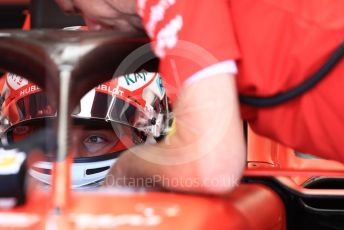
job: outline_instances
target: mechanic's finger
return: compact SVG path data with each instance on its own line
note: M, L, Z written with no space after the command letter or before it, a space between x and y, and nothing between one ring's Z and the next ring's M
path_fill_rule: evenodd
M95 21L90 19L86 17L84 17L84 20L89 30L108 30L113 28L110 26L109 26L96 22Z
M76 13L78 11L75 6L73 0L55 0L55 1L59 6L61 9L67 13Z

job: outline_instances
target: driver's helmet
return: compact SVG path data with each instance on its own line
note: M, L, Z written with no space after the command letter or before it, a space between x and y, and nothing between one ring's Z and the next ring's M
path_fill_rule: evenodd
M97 186L103 181L111 166L122 151L138 144L157 141L165 135L169 126L170 120L169 104L160 75L155 73L141 71L116 78L99 85L90 91L81 99L79 104L72 114L73 126L73 131L70 138L74 160L72 166L72 188L79 188L83 186ZM4 77L0 100L1 106L0 116L1 120L0 127L3 141L13 143L21 140L42 126L47 127L56 117L57 113L56 106L50 102L46 94L41 88L24 78L7 72ZM54 157L47 152L47 160L35 163L29 172L31 176L46 184L50 184L51 178L52 161Z

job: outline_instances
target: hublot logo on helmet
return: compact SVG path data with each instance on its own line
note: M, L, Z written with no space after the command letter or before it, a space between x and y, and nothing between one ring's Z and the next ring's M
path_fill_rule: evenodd
M36 85L32 85L20 91L20 97L21 97L34 92L42 90Z

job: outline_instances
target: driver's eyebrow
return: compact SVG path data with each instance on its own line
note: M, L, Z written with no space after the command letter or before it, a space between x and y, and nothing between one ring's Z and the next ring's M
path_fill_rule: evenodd
M110 123L102 121L101 122L99 121L90 120L87 122L81 121L77 119L73 119L72 126L72 127L74 126L79 127L90 130L105 130L112 129L113 131L112 125Z
M85 130L92 131L97 131L108 130L112 130L113 132L113 128L111 126L109 127L110 126L105 126L89 125L79 125L77 126Z

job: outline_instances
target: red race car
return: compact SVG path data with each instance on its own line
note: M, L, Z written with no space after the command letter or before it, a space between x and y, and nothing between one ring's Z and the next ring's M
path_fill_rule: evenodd
M0 153L0 229L189 229L344 229L344 194L343 165L337 162L318 159L303 153L298 153L279 144L256 135L247 127L247 167L243 179L233 192L220 196L212 196L153 191L133 186L95 189L89 186L87 190L79 189L85 185L99 185L114 159L113 155L96 152L91 163L73 160L68 147L71 139L69 135L72 128L70 114L78 121L97 118L102 121L116 121L125 126L117 132L134 135L139 143L151 136L151 141L157 141L171 125L170 108L159 76L153 73L156 68L156 61L148 49L141 51L149 57L149 63L142 63L134 57L133 65L113 67L113 63L122 63L128 53L145 44L146 40L140 35L135 35L137 39L126 39L133 36L124 33L108 32L97 33L78 31L39 30L30 32L18 31L8 31L0 33L0 68L13 74L7 74L1 84L7 84L7 91L2 91L1 103L7 105L8 112L2 110L1 122L2 134L11 139L2 139ZM94 110L73 110L78 103L82 104L80 98L97 84L101 84L86 96L94 101L98 94L111 99L107 107L121 103L95 116ZM34 131L25 122L38 122L42 117L53 132L36 132L26 139L26 134ZM48 148L56 149L56 155L50 156L50 161L33 159L30 170L26 169L26 162ZM95 143L104 143L104 138L95 135L84 138L83 146L92 152ZM114 68L120 69L116 76L126 76L114 79L115 83L102 84L112 75ZM129 145L126 141L116 149L108 148L107 152L116 153ZM73 55L65 55L66 48L75 48ZM143 68L151 72L128 75ZM100 155L113 157L99 160ZM48 95L42 97L42 86ZM70 175L77 169L83 173ZM88 101L84 106L95 107ZM50 186L42 186L36 179ZM47 122L49 115L53 123ZM87 173L95 176L86 178ZM30 81L18 76L26 76ZM34 150L31 146L40 146ZM36 106L33 114L32 105ZM48 100L55 102L49 105ZM129 142L131 146L137 143Z

